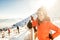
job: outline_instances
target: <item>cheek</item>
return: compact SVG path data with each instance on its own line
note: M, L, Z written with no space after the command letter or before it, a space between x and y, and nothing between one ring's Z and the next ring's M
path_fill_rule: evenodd
M39 19L43 20L44 18L44 16L40 15L38 15L38 19Z
M44 16L41 16L41 19L44 19Z

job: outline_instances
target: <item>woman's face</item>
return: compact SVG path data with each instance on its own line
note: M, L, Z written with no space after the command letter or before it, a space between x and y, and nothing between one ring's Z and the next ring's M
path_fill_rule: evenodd
M37 16L40 21L43 21L44 19L44 15L43 11L41 11L37 13Z

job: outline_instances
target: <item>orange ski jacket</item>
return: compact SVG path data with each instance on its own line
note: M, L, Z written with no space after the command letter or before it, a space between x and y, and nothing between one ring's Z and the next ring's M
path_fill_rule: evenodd
M50 30L54 30L56 32L53 34L52 35L53 38L57 37L60 33L59 31L60 29L56 26L51 23L52 22L46 21L41 22L43 23L39 23L41 24L37 26L37 36L39 40L50 40L49 35Z

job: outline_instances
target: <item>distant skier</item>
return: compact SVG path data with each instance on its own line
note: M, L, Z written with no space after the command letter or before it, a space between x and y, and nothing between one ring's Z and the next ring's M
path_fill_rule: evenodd
M17 25L17 30L19 34L20 32L19 31L19 27Z
M5 36L5 33L3 29L2 31L2 38L6 37Z
M10 37L10 28L8 28L8 34Z

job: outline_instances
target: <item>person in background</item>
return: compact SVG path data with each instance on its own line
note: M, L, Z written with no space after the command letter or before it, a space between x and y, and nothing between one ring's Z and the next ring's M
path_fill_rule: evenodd
M25 40L33 40L32 33L32 24L30 19L29 22L27 24L28 31L25 36L24 39Z
M6 37L5 36L5 33L3 29L2 30L2 38Z
M19 34L20 32L19 31L19 27L17 25L17 30Z
M38 9L37 12L37 21L38 19L37 23L38 21L37 30L37 36L39 40L50 40L49 35L50 30L56 31L54 32L56 33L52 34L52 37L53 39L59 35L60 35L60 28L59 28L50 21L49 20L49 16L48 18L47 13L45 9L43 8L45 7L42 7Z
M34 20L33 16L31 16L31 21L33 29L34 27L34 32L38 31L37 30L35 26L37 25L37 23L35 19Z
M32 15L31 18L32 27L34 30L34 39L36 39L37 35L37 30L36 26L37 24L37 20L34 19Z
M8 30L8 34L10 37L10 32L11 32L9 27Z

